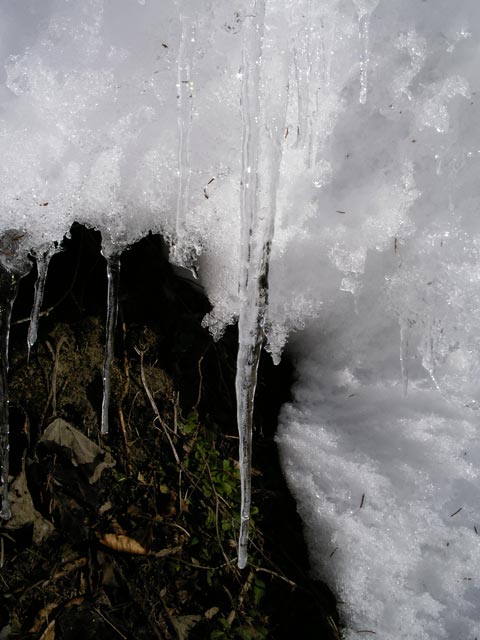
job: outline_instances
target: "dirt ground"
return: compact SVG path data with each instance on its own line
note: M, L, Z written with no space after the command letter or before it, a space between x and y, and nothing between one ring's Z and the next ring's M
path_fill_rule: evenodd
M52 259L37 344L27 362L26 337L36 270L23 280L15 308L11 338L10 384L12 505L13 519L0 526L0 638L27 638L47 640L102 639L253 639L294 637L331 640L339 638L335 601L326 586L310 579L301 525L279 467L274 436L279 405L287 399L292 373L288 361L274 368L267 355L261 362L254 437L253 520L250 562L244 571L236 568L236 541L240 500L234 389L236 338L233 326L217 344L201 326L201 319L210 307L199 286L187 281L168 264L160 237L150 236L124 254L122 261L121 298L112 379L109 435L99 434L106 289L105 262L100 254L98 233L76 225L62 252Z

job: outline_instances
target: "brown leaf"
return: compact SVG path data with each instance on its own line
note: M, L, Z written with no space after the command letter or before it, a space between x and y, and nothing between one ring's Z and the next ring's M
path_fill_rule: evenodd
M135 540L125 535L108 533L99 541L104 545L116 551L138 555L147 555L148 553L146 549L139 543Z
M75 571L86 566L87 564L87 557L80 557L72 561L66 563L51 577L52 581L56 581L62 579L70 574Z
M46 622L47 622L50 615L58 606L58 603L49 603L39 611L35 619L34 624L28 632L33 634L38 633ZM47 630L52 625L48 624Z
M159 558L170 556L168 555L173 555L182 550L182 546L176 546L174 547L166 548L156 552L151 553L156 557L161 557Z
M72 606L80 606L84 601L84 600L83 596L72 597L68 602L67 601L63 607L68 608Z
M210 620L219 613L220 610L219 607L215 606L213 607L212 607L206 611L205 610L204 617L208 620Z

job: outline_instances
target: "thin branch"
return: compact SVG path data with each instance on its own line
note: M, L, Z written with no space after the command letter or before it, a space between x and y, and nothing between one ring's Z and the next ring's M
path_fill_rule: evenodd
M155 401L148 385L145 374L144 365L144 355L145 351L135 346L135 350L140 357L140 370L142 383L146 394L157 419L161 425L169 443L176 461L177 465L181 466L181 462L167 428L161 416Z

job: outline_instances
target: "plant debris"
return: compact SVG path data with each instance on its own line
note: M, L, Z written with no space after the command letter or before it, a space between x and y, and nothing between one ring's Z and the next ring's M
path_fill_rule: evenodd
M63 254L53 257L51 271L61 279L45 304L51 309L63 295L63 302L42 322L37 346L27 362L24 323L19 323L12 339L12 444L12 506L15 518L1 526L0 637L54 640L152 639L213 640L312 637L339 640L338 619L330 592L308 576L308 565L298 517L281 475L269 423L277 418L268 395L268 362L260 367L252 520L250 563L243 572L236 567L236 555L240 498L234 393L235 337L230 331L222 342L215 344L199 324L209 305L199 291L173 273L169 265L162 263L159 270L160 291L149 291L154 309L139 306L135 298L139 286L154 286L143 274L130 275L158 240L146 239L124 259L124 291L112 379L110 434L102 440L99 431L102 360L102 322L95 296L102 299L104 285L85 293L88 286L103 281L95 269L103 266L93 232L75 228L71 233L77 250L62 269ZM61 281L72 262L75 282ZM149 273L156 266L147 261Z

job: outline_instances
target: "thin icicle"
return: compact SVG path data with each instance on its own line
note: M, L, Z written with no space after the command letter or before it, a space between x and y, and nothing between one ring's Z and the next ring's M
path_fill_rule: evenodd
M422 365L426 370L439 393L443 396L443 392L437 379L436 373L437 363L438 341L438 334L442 332L441 323L432 315L427 320L425 324L426 328L425 334L421 348L422 358Z
M191 268L192 264L192 257L188 255L186 235L186 216L188 211L190 192L191 169L190 162L190 139L193 111L193 94L194 90L192 72L195 49L195 24L191 18L181 15L182 32L177 65L177 110L178 148L177 163L178 181L176 215L176 238L171 254L172 263Z
M239 342L236 379L237 419L240 440L239 453L241 480L241 506L238 554L238 567L245 568L248 557L248 541L251 505L252 438L254 400L258 366L264 338L264 329L268 299L268 279L270 252L274 229L279 172L287 102L288 66L285 62L285 53L271 43L267 50L277 75L269 74L269 88L268 97L262 92L261 77L264 30L265 0L258 0L252 12L244 21L242 98L243 137L241 179L241 240L239 286L240 303L239 322ZM273 38L275 19L274 15L269 37Z
M114 352L114 332L116 324L118 311L119 288L121 261L119 252L106 255L108 288L107 291L107 310L105 351L103 369L103 392L101 422L101 434L108 434L109 428L109 414L111 383L111 369Z
M31 350L37 339L39 315L43 300L45 284L48 271L49 264L52 257L58 250L57 245L50 245L47 247L35 252L34 255L37 267L37 277L34 289L34 300L30 317L30 322L27 337L28 359L29 359Z
M9 488L8 484L9 474L9 402L8 379L9 357L9 342L12 310L18 291L20 281L29 271L32 265L25 255L19 252L19 244L24 234L12 230L4 233L0 240L0 392L0 481L1 501L0 518L6 520L11 517L8 495Z
M401 374L403 386L403 392L406 397L408 393L409 376L408 367L408 319L403 316L399 319L400 331L400 360Z
M2 491L2 498L0 514L1 519L9 519L11 514L8 497L9 451L9 404L8 381L8 362L9 340L12 308L17 295L20 277L2 269L2 290L2 300L0 308L0 355L1 361L0 384L1 401L0 406L0 463L1 467L0 484Z
M366 104L368 93L368 77L369 55L369 26L370 18L369 14L365 14L360 18L359 33L362 45L362 48L360 64L360 93L359 100L361 104Z
M306 51L308 49L305 42L309 35L308 31L299 47L295 48L294 55L295 74L297 91L297 106L298 118L296 148L304 148L311 127L310 116L310 98L309 94L311 83L311 66L307 58Z
M309 2L303 18L303 26L300 30L296 40L293 59L295 74L295 81L297 93L297 111L298 115L296 147L310 149L312 141L315 112L315 93L318 85L313 81L316 71L316 51L313 42L316 38L315 31L313 25L315 21L312 2ZM310 156L307 152L307 162L310 167Z
M359 20L359 36L361 43L360 74L360 91L359 102L365 105L368 95L368 76L370 56L369 33L370 21L372 13L378 4L378 0L353 0L358 12Z

